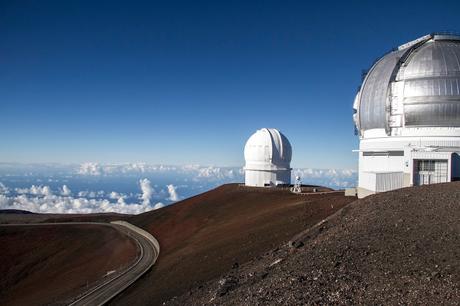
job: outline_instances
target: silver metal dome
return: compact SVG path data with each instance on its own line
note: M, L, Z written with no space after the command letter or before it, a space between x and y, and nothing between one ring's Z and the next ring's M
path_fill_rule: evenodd
M354 119L356 125L362 136L363 131L373 129L384 129L389 136L393 128L412 127L460 127L460 36L452 35L430 34L403 45L379 59L371 68L366 76L356 97L354 105L355 112Z

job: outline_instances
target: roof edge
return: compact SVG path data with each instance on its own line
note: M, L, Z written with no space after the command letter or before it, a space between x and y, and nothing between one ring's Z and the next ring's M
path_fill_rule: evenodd
M396 49L399 50L403 50L411 47L421 42L427 41L431 39L436 35L432 34L429 34L427 35L426 35L411 41L401 45Z

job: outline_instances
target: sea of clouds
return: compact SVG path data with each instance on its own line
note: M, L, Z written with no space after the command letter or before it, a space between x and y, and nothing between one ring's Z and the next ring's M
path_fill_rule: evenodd
M63 185L59 190L52 190L50 186L44 185L33 185L29 188L10 188L0 182L0 209L16 209L42 213L106 213L111 212L129 214L137 214L156 209L166 206L161 202L152 202L152 196L156 192L147 178L139 180L139 184L141 191L138 202L127 202L125 194L114 191L107 194L101 190L96 192L92 191L81 191L74 193L67 185ZM173 185L168 185L168 190L170 194L169 198L175 201L180 200Z
M45 164L0 164L0 209L16 209L42 213L99 213L110 212L130 214L137 214L167 206L183 199L206 191L226 183L235 183L244 182L244 170L239 167L223 167L192 165L177 166L165 165L154 165L143 163L109 164L102 164L89 162L77 165ZM355 186L357 179L357 170L331 169L319 169L301 168L292 170L293 181L295 176L300 176L304 184L327 186L338 189Z

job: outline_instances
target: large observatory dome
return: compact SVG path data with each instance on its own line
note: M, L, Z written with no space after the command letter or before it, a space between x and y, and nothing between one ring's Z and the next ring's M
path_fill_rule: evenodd
M366 131L374 129L383 129L386 135L402 135L404 128L435 127L460 127L460 36L437 34L430 34L403 45L379 59L371 68L364 79L362 86L356 97L354 105L355 112L354 119L361 136L371 136L376 134L371 132L366 135Z
M411 186L447 182L460 179L460 36L448 34L430 34L403 45L380 58L371 68L365 77L354 103L354 120L360 137L359 156L358 196L363 197L373 193Z
M246 176L246 185L255 186L267 186L283 184L290 184L290 165L292 154L292 148L286 136L276 129L263 128L255 132L247 141L244 149L244 153L246 164L245 168Z
M250 164L259 168L263 168L266 170L285 168L289 168L292 155L292 151L291 146L287 138L282 133L275 129L264 128L255 132L248 140L245 145L244 154L246 162L246 168Z

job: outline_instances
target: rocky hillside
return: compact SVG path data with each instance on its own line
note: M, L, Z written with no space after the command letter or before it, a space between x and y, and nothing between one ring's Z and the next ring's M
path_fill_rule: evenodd
M184 293L198 284L202 284L220 275L233 267L237 267L246 262L261 255L280 244L288 242L291 237L302 230L315 224L356 199L352 197L345 197L342 192L326 194L302 195L292 194L289 190L252 188L233 184L229 184L158 210L131 217L128 221L149 231L159 240L161 247L160 257L151 273L149 273L111 303L115 305L160 305L167 300ZM321 192L329 189L319 188Z
M321 224L298 235L292 245L284 244L261 257L231 270L203 286L194 288L182 296L170 300L169 304L177 305L190 304L218 304L237 305L283 304L287 305L306 304L409 304L434 305L447 304L459 305L460 298L460 182L410 188L380 194L356 201Z

